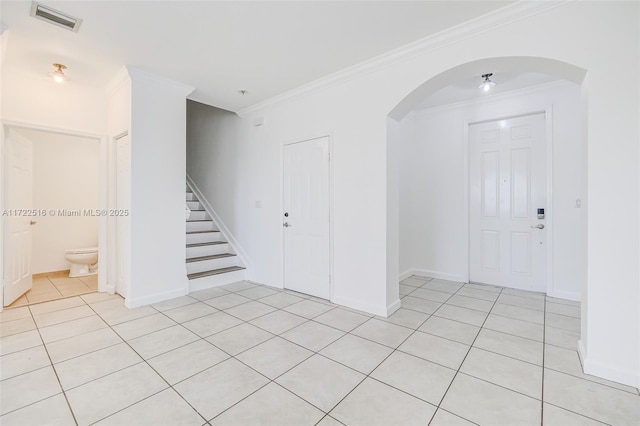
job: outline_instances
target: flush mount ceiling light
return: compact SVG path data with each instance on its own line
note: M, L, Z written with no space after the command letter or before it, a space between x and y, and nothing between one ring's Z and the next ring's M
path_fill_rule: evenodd
M60 83L70 80L69 79L64 73L63 70L68 68L66 66L62 64L55 63L52 65L58 69L54 70L56 71L50 72L47 74L53 78L55 82Z
M484 80L479 86L479 88L486 92L490 91L497 83L491 79L491 76L493 76L493 73L486 73L488 74L484 74L481 76Z

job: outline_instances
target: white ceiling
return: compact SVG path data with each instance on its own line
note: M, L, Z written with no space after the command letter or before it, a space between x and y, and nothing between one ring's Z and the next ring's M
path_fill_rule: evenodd
M47 5L84 20L79 32L73 33L29 16L31 1L0 1L1 23L8 28L9 42L3 57L4 66L23 73L40 77L53 70L52 62L67 64L71 84L104 87L123 65L130 65L197 88L190 98L229 110L236 111L350 66L505 6L514 1L278 1L42 1ZM236 92L241 89L249 91L244 97Z
M414 110L422 110L463 101L476 99L487 98L498 94L533 86L544 84L559 80L559 78L551 75L531 72L524 73L502 72L498 70L487 70L482 73L488 73L492 72L495 74L491 77L497 84L488 92L482 91L479 86L483 80L481 74L476 76L471 76L454 84L445 87L434 93L417 106Z

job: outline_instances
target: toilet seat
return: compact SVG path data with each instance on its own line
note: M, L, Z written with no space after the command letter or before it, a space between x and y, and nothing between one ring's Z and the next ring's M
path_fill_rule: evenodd
M94 253L98 251L98 247L92 247L88 248L83 248L66 250L66 252L64 253L71 254L81 254Z

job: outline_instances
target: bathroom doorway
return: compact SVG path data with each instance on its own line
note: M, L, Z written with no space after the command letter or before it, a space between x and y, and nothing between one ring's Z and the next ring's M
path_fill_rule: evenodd
M99 281L99 237L106 225L102 207L102 163L103 141L99 136L21 125L5 125L3 130L2 199L3 244L2 251L4 274L2 298L4 307L10 308L97 292L100 286ZM23 165L29 163L29 179L17 179L11 168L17 160L12 150L18 145L22 146L19 162ZM11 237L10 226L23 222L21 244L16 248L16 239ZM29 197L17 197L15 193L27 193ZM20 287L12 286L12 282L20 282Z

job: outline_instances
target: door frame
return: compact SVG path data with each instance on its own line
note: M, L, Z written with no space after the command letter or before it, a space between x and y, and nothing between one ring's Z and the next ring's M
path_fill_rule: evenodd
M281 144L280 151L280 206L279 219L281 224L282 220L282 215L284 211L284 196L285 186L284 182L285 176L284 164L285 148L287 146L324 138L328 138L329 168L329 193L327 199L329 206L329 240L328 245L329 255L328 259L329 263L329 287L330 301L334 301L334 242L333 197L334 189L332 151L333 153L333 141L334 137L332 132L324 132L317 136L308 137L301 139L290 140ZM282 260L281 267L282 279L281 281L283 290L285 287L285 241L284 228L280 224L281 251Z
M470 283L470 260L471 254L470 233L470 150L469 129L470 125L522 117L539 114L544 114L545 118L546 178L546 203L545 210L554 214L553 205L553 125L552 121L553 115L553 106L549 105L544 108L522 109L505 115L483 114L472 120L464 120L463 125L464 179L464 206L466 213L465 229L467 249L467 269L465 274L466 282ZM545 288L545 293L549 295L554 293L553 270L553 215L550 220L545 221L547 233Z
M11 129L18 129L33 130L98 140L100 153L99 164L99 209L104 210L108 209L108 149L107 136L76 130L59 128L38 124L7 120L0 120L0 158L4 159L6 134ZM101 270L98 274L98 291L103 292L107 291L109 257L108 252L108 216L101 216L99 220L98 247L99 262ZM5 174L4 163L0 160L0 210L4 210L5 202L4 184ZM2 289L0 293L0 313L4 307L4 271L0 279ZM0 258L4 264L4 237L0 243Z

